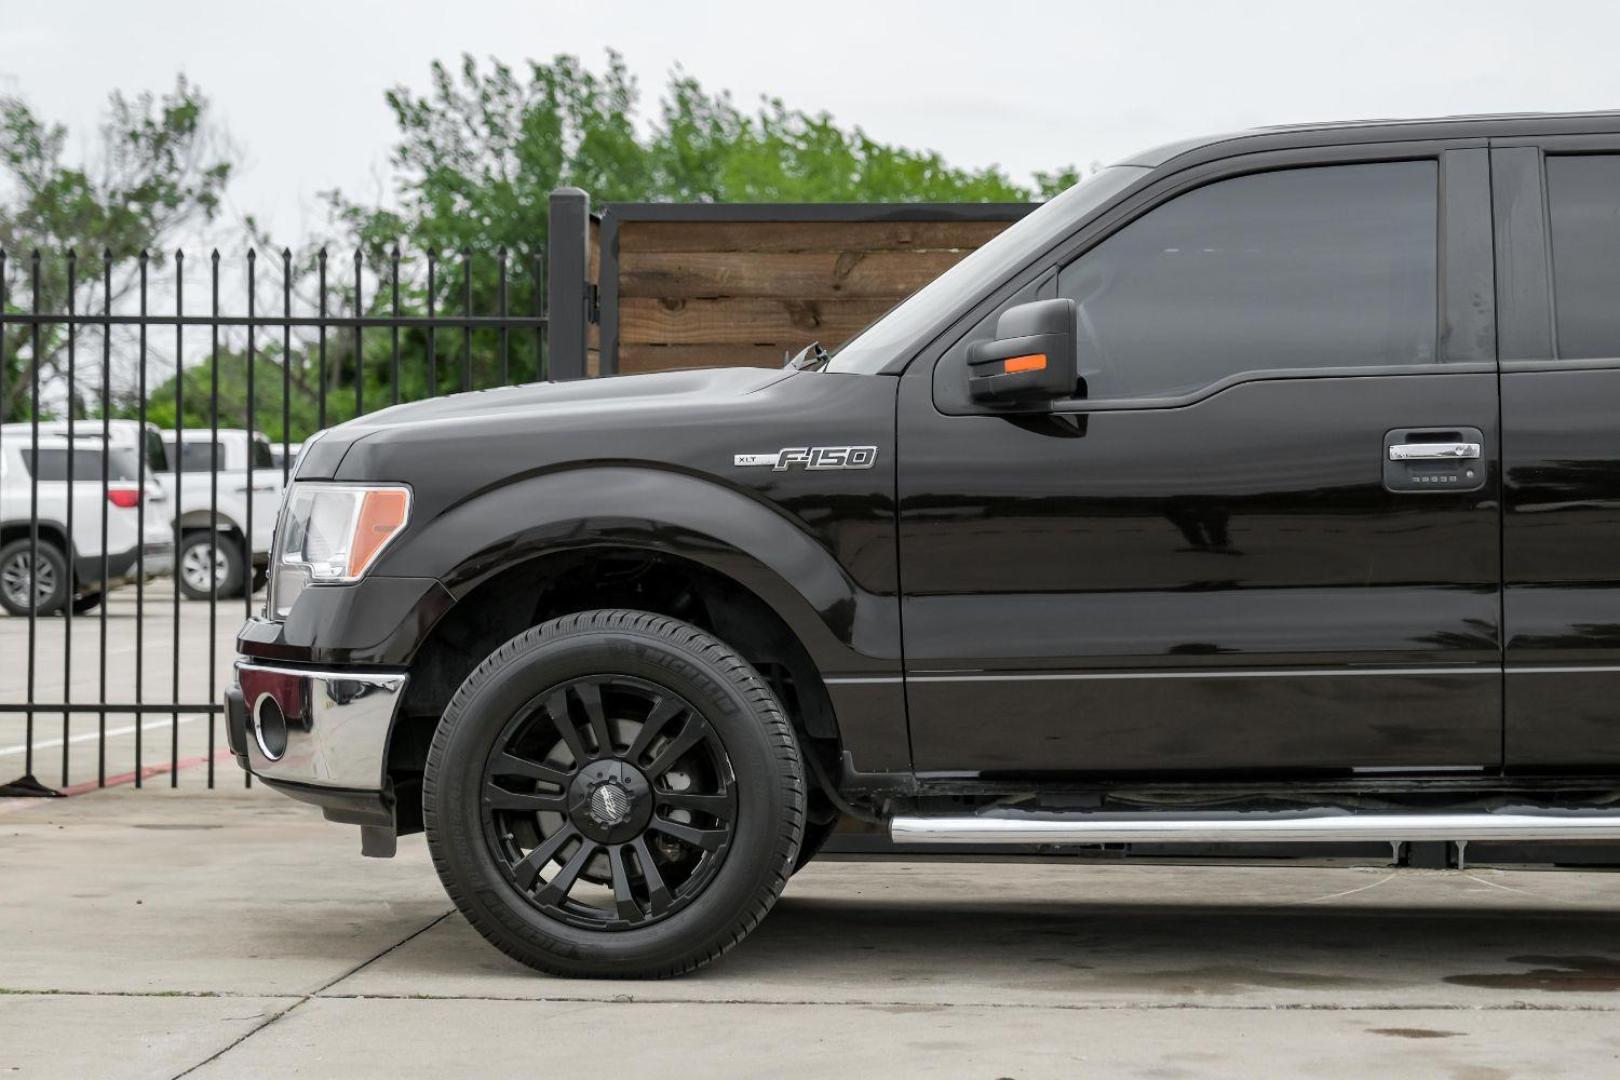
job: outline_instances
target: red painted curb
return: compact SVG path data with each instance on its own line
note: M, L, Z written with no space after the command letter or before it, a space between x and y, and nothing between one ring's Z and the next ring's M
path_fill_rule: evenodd
M71 797L110 787L133 783L137 774L134 770L106 778L104 784L98 781L86 781L61 789L62 795ZM173 765L173 771L179 771L207 763L211 756L205 754L181 759ZM142 780L172 771L168 763L143 766L139 773ZM215 752L211 757L217 764L233 757L227 748Z
M105 778L105 784L92 779L60 789L61 796L71 797L87 794L103 789L134 783L136 776L135 770ZM0 814L47 804L50 800L46 798L19 797L10 799L0 799ZM176 772L205 764L210 760L210 755L205 754L181 759L172 767ZM139 772L142 780L170 772L172 768L168 762L143 767ZM229 749L221 749L211 756L217 764L233 759Z

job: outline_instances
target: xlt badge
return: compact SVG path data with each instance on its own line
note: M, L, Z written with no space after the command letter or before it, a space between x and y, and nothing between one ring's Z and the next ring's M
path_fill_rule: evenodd
M747 453L734 455L734 467L769 467L776 471L782 471L796 465L809 470L862 470L874 467L877 454L876 446L825 446L821 447L790 447L767 453Z

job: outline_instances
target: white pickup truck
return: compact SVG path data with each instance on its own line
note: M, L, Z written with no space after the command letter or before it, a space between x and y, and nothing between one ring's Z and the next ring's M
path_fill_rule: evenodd
M245 586L254 592L264 583L282 487L282 470L273 463L269 440L261 433L232 428L206 429L161 430L148 422L143 433L138 420L112 420L107 427L112 447L145 455L147 476L158 484L168 497L166 526L172 540L177 520L181 535L175 560L177 584L183 595L194 600L240 596ZM101 421L78 421L76 433L101 438ZM64 420L40 424L41 433L66 434Z
M167 494L150 475L144 489L139 481L139 461L133 448L106 447L97 421L79 422L72 441L42 422L36 448L31 423L0 425L0 607L14 615L50 615L71 605L76 613L94 609L112 585L170 572L173 564L173 511Z
M158 477L177 502L182 535L177 561L177 580L182 593L192 599L208 599L211 591L210 568L218 596L240 596L245 585L251 593L262 587L267 576L276 516L281 502L283 469L273 459L270 440L262 433L230 428L198 428L161 431L165 467ZM210 543L213 533L223 536L218 544Z

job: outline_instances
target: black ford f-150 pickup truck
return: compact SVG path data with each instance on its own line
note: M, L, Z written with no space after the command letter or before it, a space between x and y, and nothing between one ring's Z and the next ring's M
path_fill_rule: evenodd
M496 390L395 407L326 431L305 450L281 510L267 610L240 631L238 684L228 698L231 745L247 770L362 831L367 854L392 854L395 835L424 828L436 868L461 911L496 946L541 970L570 975L674 975L717 957L754 927L843 813L882 823L898 841L1016 845L1156 842L1618 840L1620 828L1620 114L1338 124L1262 130L1165 146L1101 171L1011 227L831 355L810 348L784 370L702 370Z

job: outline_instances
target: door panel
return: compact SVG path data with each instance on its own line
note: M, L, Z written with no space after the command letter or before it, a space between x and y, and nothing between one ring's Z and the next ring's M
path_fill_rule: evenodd
M1383 431L1445 422L1482 429L1490 455L1496 444L1496 378L1489 373L1261 381L1241 384L1189 408L1092 413L1079 434L1067 421L943 416L933 409L924 380L907 378L902 386L901 547L909 698L916 765L920 770L1106 770L1495 765L1500 755L1496 469L1477 492L1393 493L1382 484Z
M1585 138L1575 145L1564 139L1492 151L1500 278L1504 494L1504 612L1506 636L1505 761L1509 769L1587 771L1620 767L1620 543L1620 210L1620 138Z
M1059 270L1059 289L1080 304L1080 398L1045 415L989 415L966 401L956 357L994 321L985 317L935 359L911 365L902 381L898 432L903 617L914 764L921 772L1057 774L1495 768L1501 763L1500 472L1486 151L1440 152L1442 200L1413 203L1414 182L1437 183L1433 162L1299 171L1281 178L1245 169L1249 188L1172 194ZM1483 451L1466 483L1399 486L1385 440L1458 439L1474 428ZM1442 259L1413 245L1438 234Z

